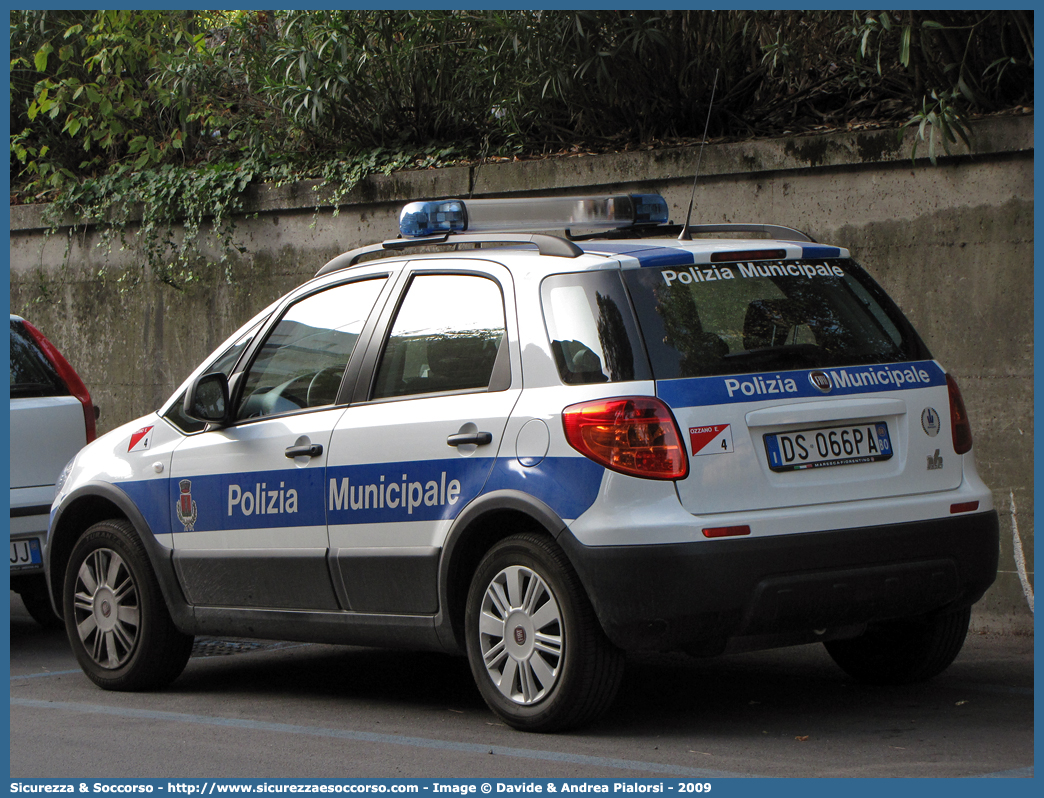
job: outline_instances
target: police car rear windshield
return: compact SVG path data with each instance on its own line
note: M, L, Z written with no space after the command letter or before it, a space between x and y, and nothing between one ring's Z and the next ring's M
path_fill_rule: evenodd
M849 259L713 263L709 264L626 270L622 273L635 307L656 380L766 371L889 363L930 358L926 348L895 305L862 269Z
M49 360L19 321L11 320L10 325L10 394L11 398L34 397L46 397L68 395L68 389Z

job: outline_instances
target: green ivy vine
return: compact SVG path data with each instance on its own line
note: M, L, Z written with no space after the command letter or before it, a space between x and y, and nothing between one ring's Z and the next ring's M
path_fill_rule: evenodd
M266 183L278 186L313 178L316 197L313 227L324 209L332 206L335 217L348 194L367 177L406 168L429 168L447 164L454 153L453 149L434 149L418 153L391 152L379 149L309 167L280 162L263 164L252 158L195 167L164 165L140 172L128 167L66 185L43 212L48 236L65 229L70 240L78 235L84 239L91 228L100 232L98 245L108 252L117 245L122 249L136 248L141 254L140 267L122 272L116 279L122 293L148 277L177 290L216 278L230 283L234 258L247 250L237 238L237 220L247 215L246 192L251 184ZM109 276L104 266L95 276L103 280Z

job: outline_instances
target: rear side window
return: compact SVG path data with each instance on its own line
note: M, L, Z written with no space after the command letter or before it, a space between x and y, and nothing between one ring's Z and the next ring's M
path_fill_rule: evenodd
M12 320L10 324L10 398L23 397L38 397L68 395L69 391L53 366L20 322Z
M930 358L919 337L884 292L852 260L842 259L822 261L780 261L624 271L657 379L898 362Z
M542 306L551 347L561 379L568 385L614 382L652 379L649 365L642 348L630 305L618 271L554 275L545 279L541 287Z

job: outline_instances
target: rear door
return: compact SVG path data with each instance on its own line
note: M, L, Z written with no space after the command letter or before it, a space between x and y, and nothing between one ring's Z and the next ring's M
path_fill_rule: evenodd
M500 447L505 427L522 385L514 311L511 276L504 267L489 262L454 259L411 262L400 301L391 304L380 327L389 331L372 349L371 379L358 386L357 401L339 418L330 443L326 494L332 564L336 588L348 610L370 613L432 614L437 611L436 575L442 543L452 520L483 488Z
M962 478L962 461L953 453L945 375L891 301L851 260L715 263L709 279L678 279L679 268L626 271L656 376L658 395L671 406L689 446L690 476L678 485L680 499L689 511L698 514L789 507L957 488Z

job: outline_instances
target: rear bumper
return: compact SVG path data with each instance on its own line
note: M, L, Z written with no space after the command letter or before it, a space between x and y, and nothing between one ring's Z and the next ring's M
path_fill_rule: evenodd
M47 535L50 505L24 505L16 501L22 497L16 495L16 491L12 490L9 531L11 544L10 568L12 579L19 575L43 574L42 557L43 545Z
M567 531L560 540L590 596L597 615L611 641L624 649L689 650L699 653L719 653L738 638L802 642L842 635L867 622L924 614L943 608L969 606L979 599L996 578L998 559L998 519L995 511L928 521L767 537L642 546L583 546Z

